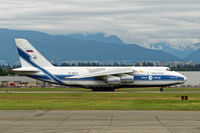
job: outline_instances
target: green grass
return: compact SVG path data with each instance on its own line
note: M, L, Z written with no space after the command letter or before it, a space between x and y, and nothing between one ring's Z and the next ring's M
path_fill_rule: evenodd
M32 93L0 93L0 110L191 110L200 111L200 93L132 93L134 92L126 93L95 93L92 92L88 93L36 93L38 94ZM183 95L187 95L190 99L187 101L182 101L180 97Z

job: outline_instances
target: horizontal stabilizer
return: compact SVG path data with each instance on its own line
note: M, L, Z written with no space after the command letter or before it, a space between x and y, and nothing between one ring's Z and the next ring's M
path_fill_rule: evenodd
M41 72L38 70L33 68L33 67L31 68L18 68L10 70L11 71L17 73L34 73Z

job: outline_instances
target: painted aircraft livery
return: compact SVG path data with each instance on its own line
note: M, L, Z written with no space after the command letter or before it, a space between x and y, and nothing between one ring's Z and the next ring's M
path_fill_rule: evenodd
M16 44L21 64L21 68L18 68L11 70L21 75L27 76L36 79L47 82L61 85L79 87L89 88L95 91L112 91L117 88L130 87L163 87L172 85L181 84L185 82L187 78L183 75L179 73L174 71L170 71L169 67L134 67L136 66L128 67L60 67L54 66L30 44L27 40L23 39L15 39Z

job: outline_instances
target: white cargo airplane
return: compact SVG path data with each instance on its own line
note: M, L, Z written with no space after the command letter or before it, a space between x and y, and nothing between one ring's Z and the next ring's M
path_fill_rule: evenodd
M51 83L68 86L80 87L89 88L95 91L112 91L117 88L128 87L163 87L172 85L181 84L185 82L187 78L183 75L179 73L174 71L170 71L168 67L109 67L60 67L54 66L43 56L25 39L15 39L16 44L22 68L18 68L11 70L21 75L24 75L32 78Z

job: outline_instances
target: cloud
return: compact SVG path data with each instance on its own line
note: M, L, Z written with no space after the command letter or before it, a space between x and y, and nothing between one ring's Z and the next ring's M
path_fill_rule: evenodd
M200 42L200 1L196 0L170 0L166 1L158 0L83 0L18 0L10 0L8 1L0 0L0 27L4 28L28 30L36 30L46 32L52 34L91 33L103 32L107 35L113 34L119 36L125 43L136 43L146 47L148 47L149 43L162 41L169 43L172 47L179 48L180 46L184 47Z

